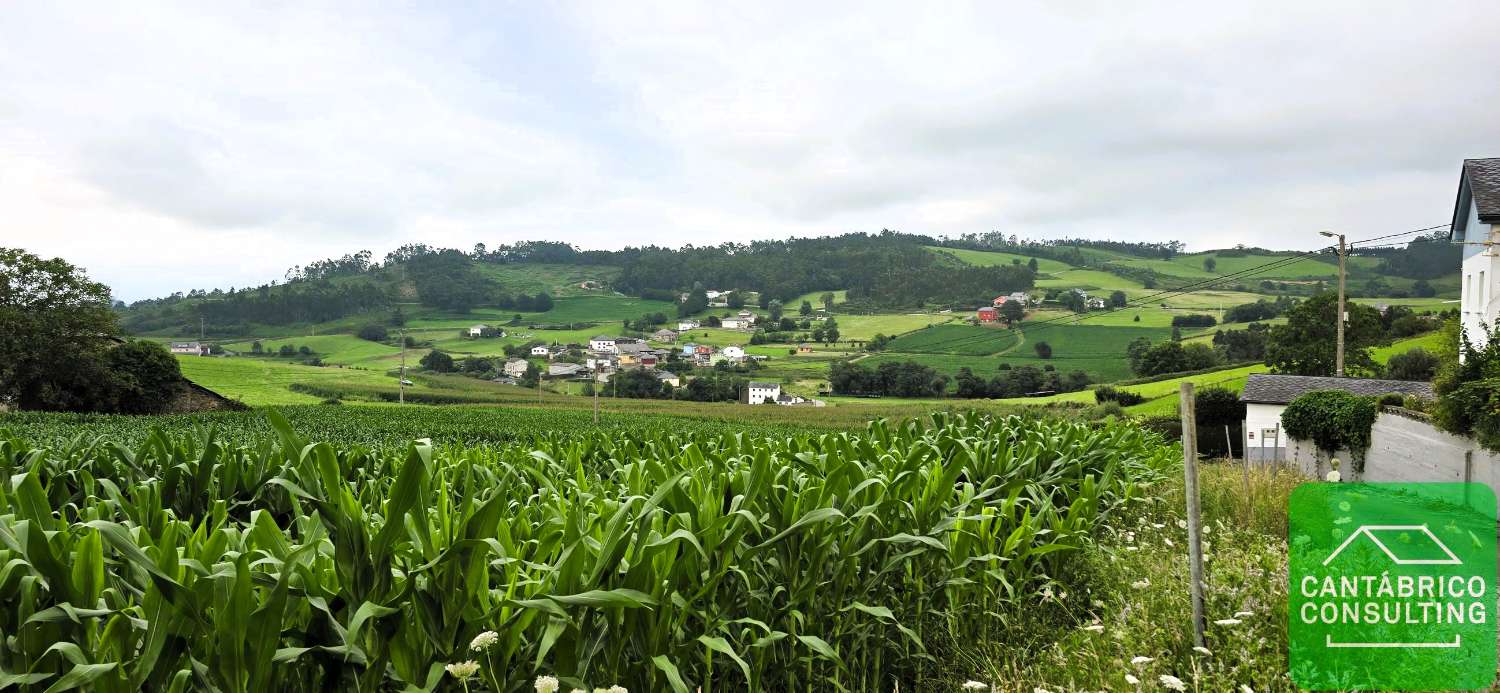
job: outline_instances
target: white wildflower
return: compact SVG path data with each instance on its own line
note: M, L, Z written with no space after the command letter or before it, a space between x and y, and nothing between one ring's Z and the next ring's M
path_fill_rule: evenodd
M1131 685L1139 685L1140 681L1137 677L1129 673L1125 673L1124 678L1127 683Z
M560 687L560 683L557 678L550 676L538 676L534 682L534 688L537 693L556 693Z
M1149 579L1143 579L1133 582L1131 585L1133 589L1139 590L1143 590L1149 588L1151 583L1150 583Z
M1326 481L1331 482L1338 483L1341 479L1341 473L1336 469L1332 469L1326 476Z
M970 691L986 691L990 689L989 685L979 681L974 680L970 680L962 684L962 689Z
M1156 529L1162 529L1166 526L1165 525L1161 523L1152 523L1151 526Z
M1239 688L1239 693L1255 693L1254 689L1246 684L1241 684Z
M1169 538L1164 538L1164 541L1167 547L1175 547L1175 545L1173 541Z
M445 670L451 675L461 680L465 680L474 676L480 670L480 665L472 659L464 662L449 664L445 666Z
M1130 660L1130 664L1135 665L1141 665L1150 663L1154 661L1154 658L1150 657L1142 656L1136 656Z
M1052 693L1049 691L1041 687L1033 687L1033 693Z
M1232 626L1242 624L1241 620L1237 618L1226 618L1214 621L1214 625L1225 626Z
M1244 618L1255 615L1250 611L1241 611L1233 613L1233 617L1237 619Z
M1187 522L1180 518L1177 522L1177 526L1181 529L1187 529Z
M486 630L478 634L471 640L470 649L476 651L481 651L486 650L498 642L499 637L497 633L493 631Z
M1196 646L1192 649L1198 653L1207 656L1213 654L1208 648L1201 646Z
M1097 624L1092 624L1083 628L1083 630L1094 633L1100 633L1104 631L1104 626Z
M1180 679L1174 676L1164 674L1159 676L1159 680L1164 687L1174 691L1186 691L1185 683Z
M628 691L625 687L618 685L614 685L607 689L606 688L606 693L628 693Z

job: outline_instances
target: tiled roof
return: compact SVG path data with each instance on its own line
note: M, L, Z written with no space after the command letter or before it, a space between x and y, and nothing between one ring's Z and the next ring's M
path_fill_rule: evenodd
M1500 224L1500 158L1489 158L1487 159L1470 159L1464 161L1464 176L1468 182L1474 203L1477 206L1479 221L1486 224Z
M1391 393L1416 396L1429 399L1435 397L1431 383L1424 382L1352 378L1284 375L1278 374L1250 374L1240 399L1246 403L1287 404L1306 393L1319 390L1340 390L1363 396L1378 396Z

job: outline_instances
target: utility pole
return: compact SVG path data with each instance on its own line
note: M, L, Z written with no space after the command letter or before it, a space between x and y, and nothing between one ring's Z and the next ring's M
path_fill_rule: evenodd
M1345 235L1325 231L1319 233L1326 237L1336 237L1338 241L1338 300L1336 320L1336 336L1335 377L1344 377L1344 343L1345 323L1347 318L1346 295L1346 260L1347 252Z
M404 397L406 361L406 340L403 327L399 332L399 337L401 345L401 363L398 377L399 399L399 404L404 404Z

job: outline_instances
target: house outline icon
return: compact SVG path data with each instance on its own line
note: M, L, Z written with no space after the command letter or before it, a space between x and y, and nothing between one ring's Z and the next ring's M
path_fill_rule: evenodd
M1396 565L1461 565L1462 561L1424 523L1422 525L1362 525L1356 530L1323 561L1322 565L1327 566L1360 536L1366 536ZM1424 534L1440 547L1448 557L1440 559L1399 559L1373 532L1375 531L1418 531Z

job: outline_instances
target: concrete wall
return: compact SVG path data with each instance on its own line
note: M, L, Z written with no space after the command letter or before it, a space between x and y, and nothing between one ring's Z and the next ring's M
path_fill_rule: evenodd
M1500 269L1500 259L1489 246L1479 245L1484 242L1495 240L1496 229L1490 225L1479 223L1477 207L1470 201L1463 239L1467 243L1463 248L1461 268L1461 328L1477 348L1483 346L1488 338L1488 329L1494 326L1500 313L1500 304L1497 300L1496 288L1500 281L1496 271Z
M1270 461L1287 459L1285 447L1287 442L1284 435L1280 433L1280 417L1286 405L1248 403L1246 407L1246 416L1244 424L1244 455L1253 461Z
M1385 407L1379 415L1372 430L1371 447L1366 453L1363 474L1354 473L1350 452L1342 450L1334 454L1341 462L1341 476L1347 481L1392 482L1485 482L1500 495L1500 455L1484 450L1476 441L1437 430L1420 414L1393 407ZM1316 449L1310 441L1289 440L1285 458L1292 467L1311 477L1321 479L1329 472L1328 455Z

